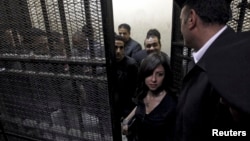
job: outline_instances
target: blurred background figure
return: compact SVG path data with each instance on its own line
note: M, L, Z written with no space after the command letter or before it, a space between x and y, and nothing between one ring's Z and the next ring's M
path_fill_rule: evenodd
M86 57L89 58L90 56L90 50L87 36L86 35L86 34L81 31L79 31L75 32L72 36L72 56Z
M33 28L26 30L26 31L23 36L23 43L25 47L27 53L31 55L49 55L49 49L47 36L46 32L38 28Z
M14 31L13 29L9 28L5 30L1 33L1 42L0 53L16 53L16 51L17 47L21 45L22 40L20 35L18 31ZM15 37L16 39L16 40L14 39Z
M150 53L155 52L163 54L167 59L170 64L170 59L169 55L168 55L165 53L161 51L161 36L160 32L156 29L151 29L147 31L146 39L144 41L144 50L142 50L133 55L133 57L137 62L140 66L141 61L149 55Z
M119 102L121 109L121 115L119 116L123 117L127 116L134 107L134 105L132 99L134 96L136 88L136 80L137 76L138 68L137 64L134 59L125 55L124 40L122 36L117 35L116 37L115 35L115 40L116 60L117 84L115 87L119 101Z
M66 52L64 42L64 38L62 34L56 31L52 31L51 33L51 37L50 40L52 41L52 45L51 54L53 56L66 56Z
M121 24L118 27L118 31L119 35L123 37L125 42L125 55L131 57L137 52L141 50L142 48L140 44L138 42L131 38L131 29L130 25L129 25L125 23Z
M120 120L126 117L132 110L135 106L133 99L135 94L136 88L136 81L138 69L138 65L134 59L130 57L125 55L125 42L123 37L119 35L115 36L116 64L116 70L117 80L115 87L114 85L115 91L115 95L117 104L119 108L118 109L117 113L119 113ZM131 136L133 135L127 136L128 141L132 141L133 136Z

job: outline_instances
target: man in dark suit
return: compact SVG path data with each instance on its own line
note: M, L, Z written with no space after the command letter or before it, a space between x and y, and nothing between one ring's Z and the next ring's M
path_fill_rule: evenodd
M225 55L227 59L230 57L234 49L237 49L237 44L232 41L241 42L235 39L237 35L231 28L226 25L230 17L230 11L228 2L226 0L222 0L219 2L216 0L186 0L183 6L180 17L181 23L181 29L184 39L184 45L193 49L193 66L191 66L183 80L182 88L179 97L179 102L177 108L176 139L178 141L211 141L218 136L235 136L229 133L235 131L236 136L246 136L247 134L247 129L237 123L235 119L237 118L236 113L238 113L240 108L243 107L249 110L246 106L248 104L238 104L236 107L235 101L239 100L240 98L231 99L230 93L235 98L238 93L226 91L226 87L230 87L229 83L222 84L222 78L229 80L229 76L223 72L227 72L222 68L217 66L226 66L229 60L221 59ZM233 64L240 67L245 67L245 64L240 66L235 63L226 67L230 68ZM240 99L249 98L245 95L240 94L239 96L244 96ZM227 50L231 49L227 55L222 53ZM249 72L244 71L244 74L249 76ZM244 91L248 89L244 86L241 90ZM239 56L238 60L243 60L243 58ZM249 115L245 109L244 114ZM239 84L235 84L236 87L240 87ZM238 80L239 76L234 78ZM242 72L234 72L238 74ZM219 67L222 70L218 70ZM250 82L248 80L244 82ZM242 138L237 138L238 140Z
M137 52L141 50L142 48L140 44L136 41L130 37L131 29L131 28L128 24L124 23L122 25L121 23L118 27L118 31L119 35L123 37L125 42L125 55L131 57Z
M136 61L132 58L128 56L125 55L124 46L124 38L118 35L116 35L115 38L115 43L116 67L117 81L115 87L115 91L117 95L119 102L120 108L120 117L123 118L127 116L133 109L135 106L133 101L132 100L134 97L135 92L136 88L137 77L138 67Z
M137 77L138 67L136 61L132 58L128 56L125 55L124 43L124 39L122 36L116 35L115 38L115 46L116 66L116 80L114 88L115 92L115 100L117 107L117 113L119 113L119 118L122 119L126 117L132 111L135 106L134 102L133 101L136 89ZM128 135L127 138L128 141L132 141L134 137L132 136L134 135Z

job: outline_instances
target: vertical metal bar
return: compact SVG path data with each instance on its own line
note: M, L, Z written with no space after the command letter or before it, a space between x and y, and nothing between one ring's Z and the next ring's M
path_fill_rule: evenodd
M29 9L27 0L21 0L17 2L19 3L18 4L20 9L20 15L19 19L20 19L18 23L20 28L18 30L20 34L20 35L24 35L27 29L28 29L32 28L32 24L29 12ZM25 51L26 49L25 45L21 43L21 44L18 49L17 51L18 55L19 53L21 54L27 52ZM23 61L21 64L22 64L22 68L25 68L24 65Z
M187 53L188 51L187 56L190 57L191 57L192 56L192 52L191 48L187 48ZM186 70L185 74L186 74L188 70L188 65L189 67L188 63L189 64L191 60L187 60ZM190 58L190 59L191 59L192 58ZM184 77L184 76L183 75L183 77Z
M84 35L85 33L88 38L88 42L90 51L90 57L93 58L95 57L94 50L94 43L93 45L94 41L93 43L94 40L92 26L91 17L90 8L90 4L89 0L84 0L85 17L86 21L86 25L84 25L88 28L84 28L88 30L86 31L82 31L85 32ZM95 74L96 73L96 69L93 65L92 67L92 74ZM78 91L78 100L80 103L81 95L80 97L81 93ZM79 119L81 119L83 118L80 118L81 116L82 115L78 115L79 117ZM79 110L78 114L80 112ZM86 33L87 31L87 35ZM81 122L82 124L82 121Z
M4 20L7 20L4 22L9 23L8 26L6 24L7 27L5 28L10 28L11 22L12 24L11 19L11 11L9 3L9 1L5 0L4 3L5 13L6 15L4 16L8 17Z
M25 1L24 3L16 1L10 1L4 0L6 1L3 1L4 6L1 8L5 11L3 12L5 15L6 19L1 19L5 24L7 26L3 27L6 29L10 29L12 33L13 41L14 41L13 44L12 48L8 48L11 49L11 53L16 53L20 46L20 42L21 42L18 37L18 34L21 33L20 28L17 27L20 27L26 21L26 22L30 21L27 19L27 21L25 16L24 18L24 13L23 9L25 8ZM27 10L27 6L26 4L26 8Z
M64 38L64 42L66 50L67 57L70 57L71 55L70 43L69 38L67 24L65 13L64 4L64 0L58 0L59 11L60 17L62 28Z
M31 19L29 14L29 10L27 0L20 0L19 3L20 9L20 13L22 21L20 21L21 27L21 28L26 29L31 28L32 26ZM21 35L23 31L20 31L20 33Z
M11 38L13 38L13 31L14 28L13 23L16 23L14 22L13 21L12 9L11 9L9 1L6 0L2 2L4 2L4 8L5 12L4 13L6 17L4 27L3 33L6 32L7 29L11 30L9 31L12 32L12 35L8 35L12 37L8 37ZM12 39L10 42L12 43L7 43L11 45L10 46L6 48L7 47L4 47L8 50L5 50L9 53L13 53L13 52L15 49L15 43L16 45L15 41L13 44Z
M89 0L84 0L84 6L85 12L86 24L87 30L88 36L87 34L90 50L90 51L91 56L89 57L93 58L95 57L94 44L93 45L94 41L94 38L92 24L91 17L90 2Z
M243 27L244 19L247 6L247 2L248 4L247 0L242 0L242 1L239 5L240 9L238 22L237 31L237 32L241 32Z
M76 80L73 80L73 84L74 92L78 95L76 96L77 98L77 106L74 107L77 109L77 114L80 126L80 130L82 131L84 127L83 122L82 115L82 111L83 113L82 108L83 108L81 102L82 101L81 97L82 99L81 94L79 87L79 84L77 84Z
M116 107L119 107L115 105L114 91L115 90L111 87L114 86L115 78L113 74L115 73L115 59L114 40L114 32L113 15L113 11L112 0L107 0L105 1L101 0L102 21L103 27L104 43L105 47L106 65L107 69L108 85L109 95L111 110L111 120L113 127L112 125L113 139L115 141L120 141L122 140L121 136L121 132L120 119L118 115L119 114L114 111L117 111Z
M3 126L2 123L1 119L0 122L0 129L2 130L3 136L5 140L6 141L8 141L8 139Z
M92 23L91 18L90 2L89 0L84 0L84 4L85 14L86 23L87 31L88 35L86 35L88 38L88 42L90 50L90 57L92 58L96 57L95 50L94 38L93 31ZM92 66L92 73L93 75L96 74L96 67Z
M58 0L59 11L60 17L62 28L64 39L66 51L67 57L70 57L71 55L70 42L68 33L67 22L65 12L64 4L64 0ZM78 94L77 96L78 100L77 98L78 103L76 104L80 104L80 95L78 89L77 90L78 85L76 84L76 80L71 80L73 81L72 83L74 91L74 92ZM80 126L80 130L82 130L84 128L83 125L81 113L82 112L81 109L78 108L81 106L77 106L78 113L78 117ZM66 127L69 127L69 123L68 120L65 120ZM64 105L63 106L66 108ZM66 118L68 117L63 117Z
M27 0L12 1L4 0L5 1L1 1L1 11L2 17L1 22L1 26L5 26L5 29L8 24L8 28L9 27L14 24L15 25L17 26L17 25L21 27L19 30L21 35L25 29L30 28L32 27L30 18L29 13L28 7ZM10 11L13 11L14 9L15 13L14 16L12 13L12 17L13 16L17 17L22 20L19 20L14 22L9 21L11 18L13 21L13 18L9 16L11 16ZM13 9L9 7L9 2L16 2ZM16 11L19 10L18 12ZM15 20L17 20L16 18ZM13 24L11 24L12 22Z
M53 46L51 38L51 33L49 20L47 11L46 4L45 0L40 0L42 12L43 14L44 22L47 35L48 38L46 39L48 39L49 47L50 50L53 50Z
M8 26L7 28L11 30L13 39L14 41L13 45L12 47L14 48L8 48L10 49L14 49L10 52L13 52L15 49L17 43L18 43L17 39L17 35L16 28L18 24L17 24L18 22L16 16L16 14L13 14L13 9L15 9L15 11L18 10L14 8L16 7L17 7L14 2L6 1L4 1L6 10L6 13Z

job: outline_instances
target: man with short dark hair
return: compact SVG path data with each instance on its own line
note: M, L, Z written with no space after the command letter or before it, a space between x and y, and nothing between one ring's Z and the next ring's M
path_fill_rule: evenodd
M180 14L181 30L184 40L184 44L185 46L193 49L193 59L192 64L184 78L179 97L177 109L176 138L177 141L209 141L214 140L212 133L213 129L217 129L221 131L240 130L247 130L239 126L241 128L236 128L238 123L233 119L238 117L234 115L235 111L240 112L238 113L249 111L249 101L244 100L249 98L249 86L241 87L248 81L244 81L240 84L237 83L249 78L249 64L246 63L248 59L244 57L240 58L245 51L239 51L239 48L242 48L241 42L249 41L249 36L245 40L239 41L245 38L234 39L238 38L233 29L226 25L230 18L230 6L227 0L186 0ZM249 123L249 117L247 121L242 123L244 124ZM224 66L231 69L226 69L220 66ZM237 74L246 74L245 77ZM236 72L230 73L233 70L237 70ZM223 60L226 56L227 60ZM233 68L241 68L239 70ZM238 138L235 140L239 140L242 138ZM228 79L231 77L235 79ZM247 46L249 48L249 42ZM239 79L239 81L233 81ZM229 88L232 91L228 91ZM238 62L236 63L235 58Z
M132 57L134 54L142 49L141 45L136 41L135 40L131 38L130 34L131 32L131 28L128 24L124 23L122 25L121 23L118 27L118 31L119 35L123 37L125 42L125 55L130 56L128 57Z
M116 35L115 38L115 46L116 54L115 52L116 58L116 75L117 81L114 86L115 90L116 104L117 102L119 115L121 119L126 117L133 109L135 106L134 102L132 100L135 94L136 88L137 77L138 67L136 61L132 58L128 56L125 55L124 40L122 36ZM131 136L128 136L128 140L130 141Z
M115 49L116 51L115 56L116 54L117 81L116 91L118 95L120 101L121 111L121 117L127 116L134 107L134 105L132 101L132 99L134 95L136 87L136 82L138 67L136 61L132 58L128 56L125 55L124 40L121 36L117 35L116 37L115 35Z
M147 33L146 38L144 41L144 48L145 46L144 50L142 50L138 52L132 56L140 66L141 61L149 54L153 52L155 52L162 53L164 57L165 56L169 61L168 61L170 64L170 59L168 55L165 53L161 51L161 39L160 41L161 37L160 32L156 29L149 29Z

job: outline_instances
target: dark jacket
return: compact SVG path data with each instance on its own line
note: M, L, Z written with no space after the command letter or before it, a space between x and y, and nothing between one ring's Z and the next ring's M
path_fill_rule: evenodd
M136 41L131 38L125 43L125 55L129 56L130 57L134 56L132 55L139 51L143 49L142 48L140 44Z
M120 111L120 116L122 117L126 116L131 112L135 105L132 100L132 97L133 99L135 93L136 87L137 76L138 68L137 64L133 58L126 56L125 55L124 59L116 64L117 71L117 81L115 84L115 90L118 103Z
M213 83L209 76L208 76L210 69L216 69L212 65L208 67L207 65L209 61L210 63L214 53L215 53L222 48L226 47L228 42L225 39L235 34L231 28L227 28L212 44L205 54L203 56L188 72L184 78L182 87L179 98L177 109L176 137L176 141L209 141L213 139L212 134L212 129L230 130L234 127L231 114L229 112L228 108L223 105L220 101L221 95L215 88ZM216 61L212 63L217 63Z
M136 61L139 65L143 59L146 58L146 57L148 54L146 50L144 49L145 50L141 50L137 52L132 56Z
M146 58L148 54L146 50L144 49L145 50L141 50L136 53L131 57L134 58L138 64L139 66L141 62L144 58ZM165 53L161 51L161 52L167 59L170 64L170 57Z

